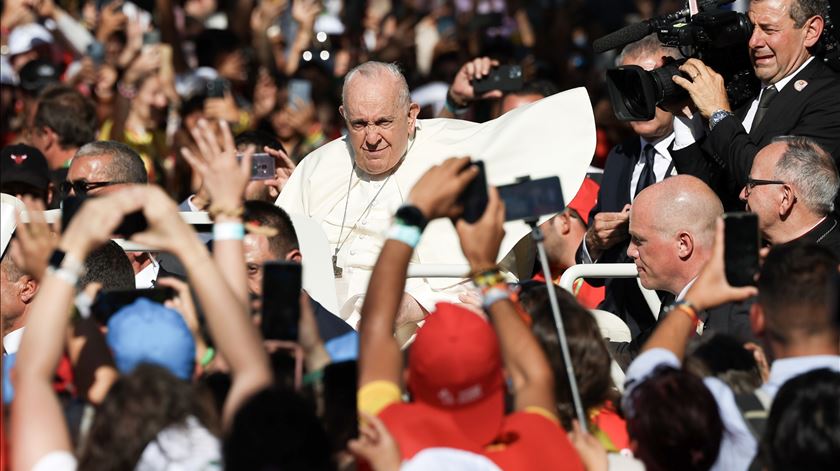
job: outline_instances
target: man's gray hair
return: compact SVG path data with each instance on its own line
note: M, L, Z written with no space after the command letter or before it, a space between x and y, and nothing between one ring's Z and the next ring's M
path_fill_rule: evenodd
M411 102L410 91L406 80L399 68L395 63L387 63L375 61L368 61L357 66L350 70L345 76L342 91L342 102L346 107L349 84L357 74L366 78L375 78L381 74L390 76L397 81L398 91L398 99L397 104L402 107L408 108Z
M619 66L623 63L625 59L634 58L638 58L644 56L653 55L658 59L664 56L671 57L679 60L682 56L677 48L667 47L660 42L656 33L653 33L639 40L629 44L624 47L616 59L616 65Z
M821 215L826 215L832 212L834 208L834 200L840 187L840 177L834 161L830 154L812 139L800 136L777 136L770 141L774 143L780 142L785 143L787 147L775 167L775 177L792 185L798 190L798 195L806 207L815 213Z
M136 183L143 184L148 183L148 175L143 161L139 154L133 149L125 144L114 141L97 141L86 144L79 148L73 159L100 156L110 156L113 158L112 163L106 170L106 174L115 182L122 183Z

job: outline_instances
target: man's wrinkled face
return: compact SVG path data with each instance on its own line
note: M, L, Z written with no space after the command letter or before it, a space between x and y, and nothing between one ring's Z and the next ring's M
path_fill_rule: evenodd
M349 85L346 102L339 110L346 122L356 164L365 172L372 175L384 174L394 168L399 162L406 151L409 139L414 130L419 107L413 103L407 107L399 101L399 88L395 79L382 74L374 77L355 76Z
M790 13L791 4L796 0L763 0L750 2L748 14L750 20L755 26L749 42L750 56L756 75L763 83L774 84L797 69L809 56L806 46L807 23L800 28L796 28Z
M637 197L637 202L632 207L630 216L629 229L631 240L626 253L632 258L636 266L642 286L648 289L667 289L670 284L671 266L679 257L675 241L655 225L658 216L651 209L640 205Z
M87 195L96 196L111 193L119 190L124 187L124 182L117 181L112 175L113 157L109 155L103 155L99 156L90 156L79 158L74 158L68 170L67 179L68 182L85 182L91 188L87 191ZM69 195L76 195L75 191L71 190Z
M273 253L270 248L268 240L264 235L259 235L247 233L244 237L243 242L243 247L247 276L247 283L251 305L252 313L259 313L261 309L262 286L263 276L263 265L265 262L278 260L280 257Z
M649 141L653 141L668 135L673 131L673 114L656 106L654 119L646 121L631 121L630 125L634 133ZM622 66L631 65L639 66L646 70L650 71L663 65L663 58L650 54L644 54L640 56L631 56L625 57L621 64Z
M779 208L784 195L784 187L779 184L769 184L765 185L755 185L751 189L748 185L741 189L740 199L745 202L745 210L757 214L759 221L759 228L762 234L767 234L766 230L772 226L779 219ZM754 159L749 178L755 180L765 180L769 181L776 180L775 169L777 163L787 148L787 144L778 141L767 146L758 153Z

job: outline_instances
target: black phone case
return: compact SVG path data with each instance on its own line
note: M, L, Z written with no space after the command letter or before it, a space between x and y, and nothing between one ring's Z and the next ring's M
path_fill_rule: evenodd
M724 248L725 269L727 280L731 286L737 287L755 285L755 277L759 269L759 255L760 239L758 227L758 219L756 215L751 213L725 213L724 218L724 229L725 233Z
M474 223L480 219L485 212L488 202L487 184L484 163L481 161L476 161L471 163L480 169L475 178L470 182L460 196L458 201L462 204L463 208L462 219L469 223Z

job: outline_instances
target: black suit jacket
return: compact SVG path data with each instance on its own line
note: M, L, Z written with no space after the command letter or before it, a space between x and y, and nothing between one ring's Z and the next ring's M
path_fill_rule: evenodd
M807 233L789 243L815 243L825 247L832 251L840 259L840 224L837 219L832 216L828 216L819 224Z
M703 335L711 332L730 335L742 343L757 340L752 331L749 319L750 306L755 302L755 297L745 301L736 303L729 303L698 313L699 318L703 321ZM655 329L655 324L641 333L630 342L609 342L608 346L613 357L621 368L625 370L636 356ZM673 303L676 298L673 294L667 293L662 298L662 305L658 319L660 323L667 315L664 310Z
M639 137L635 136L612 148L607 158L596 204L589 213L590 226L599 212L620 212L626 204L630 204L630 188L633 171L641 153L641 143ZM586 280L594 286L606 285L605 298L599 308L615 314L627 324L634 338L642 332L655 325L655 319L639 289L636 279L613 278L608 280L598 279ZM632 259L626 254L629 243L629 238L608 250L599 258L598 263L633 263ZM583 263L583 242L575 255L578 263Z
M744 208L737 198L749 175L755 155L775 137L782 135L793 135L806 136L814 139L833 155L835 162L840 163L840 76L825 65L820 58L814 58L805 68L792 78L772 101L763 119L757 128L747 132L742 125L751 103L735 111L734 116L723 119L702 141L688 147L671 153L678 166L682 164L684 171L679 172L694 175L702 179L719 192L726 208Z

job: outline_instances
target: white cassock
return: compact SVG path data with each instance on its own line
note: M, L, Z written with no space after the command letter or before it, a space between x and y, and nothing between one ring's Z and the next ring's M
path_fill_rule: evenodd
M306 156L294 171L275 203L290 213L303 214L320 222L330 244L330 254L340 245L337 263L343 270L342 276L335 279L340 316L353 326L357 324L364 294L373 268L396 210L405 201L412 186L429 168L450 157L469 155L474 160L484 160L489 183L496 186L513 182L519 177L539 178L556 175L560 177L565 201L570 201L580 186L593 155L596 141L594 119L588 95L583 87L563 92L516 109L494 120L480 124L462 120L442 119L418 120L414 139L410 140L404 160L390 178L371 177L353 166L353 152L346 137L336 139ZM438 219L428 225L411 260L412 264L466 264L454 227L448 219ZM457 294L464 289L460 278L409 278L405 290L431 313L437 301L457 302ZM500 260L531 230L523 221L505 223L506 235L500 251ZM527 265L517 261L518 266Z

